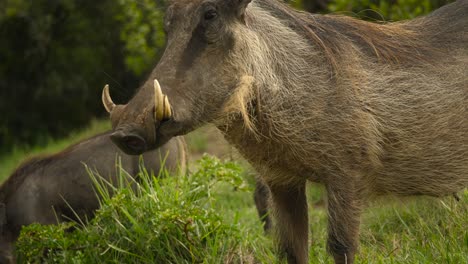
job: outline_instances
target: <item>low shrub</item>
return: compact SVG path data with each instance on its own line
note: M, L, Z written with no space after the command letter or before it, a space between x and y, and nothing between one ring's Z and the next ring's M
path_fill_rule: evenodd
M66 223L50 226L32 225L23 229L17 245L19 263L101 263L221 263L238 246L236 241L242 241L237 224L227 223L219 211L215 210L214 199L211 193L217 184L227 184L238 191L247 189L242 177L242 170L237 164L230 162L223 162L205 155L199 162L199 170L184 177L172 177L165 175L153 176L142 170L136 181L122 170L120 174L118 187L114 187L95 174L91 172L102 206L96 213L96 217L87 223Z

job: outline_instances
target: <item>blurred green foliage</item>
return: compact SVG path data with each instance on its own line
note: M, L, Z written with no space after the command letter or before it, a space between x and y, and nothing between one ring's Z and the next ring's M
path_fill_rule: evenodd
M162 15L161 8L162 2L145 0L138 1L122 0L115 1L69 0L7 0L0 2L0 153L8 151L14 146L22 146L34 143L46 142L48 137L56 137L66 135L70 130L87 124L93 116L104 115L100 100L101 89L108 82L116 102L126 101L138 86L138 82L156 62L164 43L164 35L161 27Z
M155 60L162 52L165 38L162 21L163 15L163 1L145 0L133 1L135 0L117 0L123 12L117 14L116 18L121 24L120 39L124 42L125 58L125 66L129 69L137 76L141 76L148 71L151 66L155 65Z
M161 55L165 40L162 22L165 0L103 0L99 1L87 0L2 0L0 4L0 155L10 152L14 147L45 143L50 137L55 138L63 136L72 130L86 125L91 118L105 115L100 99L101 89L106 83L110 84L112 96L116 102L121 103L128 100L144 77L154 66ZM401 20L425 14L447 2L446 0L287 0L294 7L318 13L336 12L354 15L366 19Z

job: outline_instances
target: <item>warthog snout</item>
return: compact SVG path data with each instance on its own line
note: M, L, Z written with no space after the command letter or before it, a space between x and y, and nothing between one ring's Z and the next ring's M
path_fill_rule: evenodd
M168 98L162 91L158 81L154 79L153 87L147 91L154 93L149 97L143 97L142 102L138 102L137 105L144 103L150 103L155 106L153 109L142 113L129 111L127 105L116 105L111 98L108 84L104 87L102 95L102 101L105 108L111 116L112 123L115 132L110 136L113 142L127 154L132 155L138 155L153 148L157 141L155 123L159 124L172 118L173 111Z
M110 135L111 140L121 149L127 154L132 155L138 155L144 153L147 149L147 144L143 137L141 136L137 133L133 132L127 133L121 130L118 130Z

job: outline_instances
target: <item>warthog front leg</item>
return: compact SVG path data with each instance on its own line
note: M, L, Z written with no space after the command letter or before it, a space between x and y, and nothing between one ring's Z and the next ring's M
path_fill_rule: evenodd
M356 252L358 244L360 219L361 208L359 199L355 194L354 186L349 182L343 183L339 183L339 181L333 181L327 185L328 199L328 250L333 256L336 264L350 264L354 263L354 256ZM345 184L347 186L340 186Z
M289 264L308 264L308 218L305 182L297 186L270 186L272 204L275 210L276 221L276 228L278 233L279 243L279 249L282 254L286 254L287 259Z

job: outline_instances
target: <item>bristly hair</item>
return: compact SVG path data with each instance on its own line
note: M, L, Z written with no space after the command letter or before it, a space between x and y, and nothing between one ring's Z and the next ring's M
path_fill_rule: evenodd
M442 53L431 47L420 33L405 27L405 23L399 23L383 24L368 22L346 16L338 15L317 15L295 10L280 1L264 0L256 0L257 4L277 17L285 21L289 27L298 33L307 37L312 44L322 49L333 69L337 69L339 66L340 56L347 53L345 43L350 42L358 46L365 55L372 57L378 62L391 63L395 64L404 63L415 63L432 61Z

